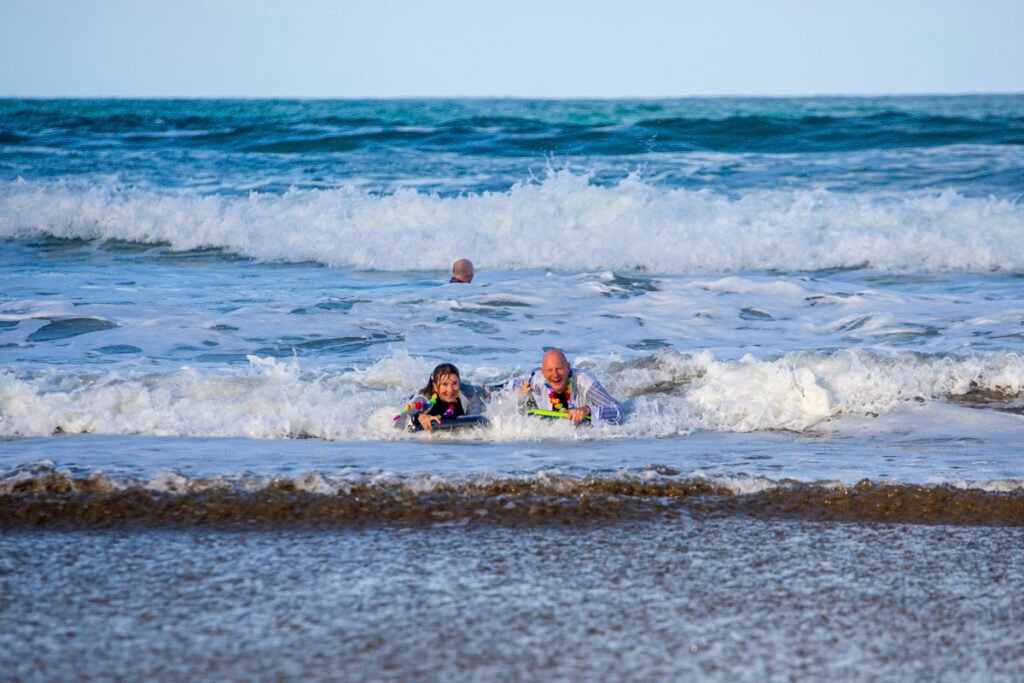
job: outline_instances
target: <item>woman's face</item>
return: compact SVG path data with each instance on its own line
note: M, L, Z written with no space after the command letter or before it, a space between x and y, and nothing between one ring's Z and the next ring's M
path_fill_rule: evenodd
M453 374L447 374L440 377L435 383L434 387L440 401L452 403L458 400L460 380L458 376Z

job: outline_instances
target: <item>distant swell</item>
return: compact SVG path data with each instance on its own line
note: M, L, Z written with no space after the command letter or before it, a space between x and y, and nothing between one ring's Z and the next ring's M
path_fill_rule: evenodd
M959 144L1024 145L1024 119L923 116L889 113L864 117L805 116L801 117L737 116L721 118L659 118L642 120L626 126L554 124L531 119L484 117L452 121L429 127L410 128L385 122L342 121L314 133L276 130L272 125L261 130L245 127L208 140L212 145L233 144L246 152L293 154L348 152L387 145L416 147L420 151L503 156L531 156L544 151L578 155L627 155L705 151L735 153L820 153L884 148L925 147ZM191 147L206 140L207 136L187 140Z
M404 146L431 153L514 156L550 152L591 155L619 155L700 151L754 152L832 152L872 148L921 147L955 144L1024 145L1024 118L996 106L981 115L946 111L949 106L963 109L965 101L934 99L930 111L906 109L907 101L864 100L844 103L836 100L683 101L551 102L280 102L275 111L272 103L138 101L127 106L120 102L40 102L10 103L0 122L11 129L10 143L39 147L105 149L177 148L256 153L294 154L364 150ZM981 102L976 106L983 112L993 105Z
M331 486L318 472L296 479L276 478L261 482L190 481L178 475L167 475L172 481L109 480L101 475L77 479L54 470L7 478L0 487L0 528L37 527L215 526L261 528L301 525L345 526L383 524L583 524L658 517L682 513L698 516L744 515L814 520L969 525L1024 526L1024 491L1018 482L999 490L937 486L901 485L864 481L852 487L821 483L767 483L754 493L738 493L726 485L699 479L650 480L626 476L581 478L533 476L455 481L418 480L373 482L364 479Z
M540 181L516 185L508 191L447 197L406 190L380 196L352 188L289 191L282 195L252 193L246 198L167 193L141 189L19 181L0 185L0 238L47 237L82 240L118 240L169 247L174 250L218 249L261 261L318 262L331 266L398 271L447 269L454 258L472 254L481 269L634 270L678 274L769 270L800 271L869 267L891 271L979 271L1024 269L1024 207L1017 200L967 197L956 193L842 194L819 190L761 190L734 197L703 191L658 188L632 176L611 187L594 184L587 176L561 170ZM428 242L436 246L426 251L401 246Z

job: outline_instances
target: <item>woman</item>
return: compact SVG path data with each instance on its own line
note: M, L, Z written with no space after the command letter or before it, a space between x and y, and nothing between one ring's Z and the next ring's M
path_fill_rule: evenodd
M444 363L435 367L427 384L417 392L408 405L394 420L397 426L404 417L404 426L413 431L423 429L429 431L433 425L441 422L442 418L453 418L471 414L471 401L467 398L472 398L473 388L466 387L470 397L464 396L458 368L451 363Z

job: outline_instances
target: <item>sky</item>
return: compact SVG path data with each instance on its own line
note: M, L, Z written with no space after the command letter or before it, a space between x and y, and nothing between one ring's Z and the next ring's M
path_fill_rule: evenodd
M451 0L0 0L0 97L670 97L729 95L926 94L1024 91L1024 0L518 0L514 2Z

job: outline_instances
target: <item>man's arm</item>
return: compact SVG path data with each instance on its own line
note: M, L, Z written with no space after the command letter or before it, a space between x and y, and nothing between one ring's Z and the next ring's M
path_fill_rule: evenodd
M582 398L581 402L589 407L592 421L596 422L601 421L613 424L619 424L622 420L622 410L619 404L600 383L593 374L585 371L578 373L576 380L577 387Z

